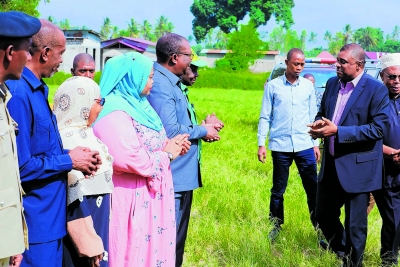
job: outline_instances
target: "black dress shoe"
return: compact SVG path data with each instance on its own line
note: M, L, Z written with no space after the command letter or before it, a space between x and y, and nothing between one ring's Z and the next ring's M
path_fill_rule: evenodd
M319 245L322 249L327 250L329 249L329 244L325 241L321 239L320 241L319 239Z

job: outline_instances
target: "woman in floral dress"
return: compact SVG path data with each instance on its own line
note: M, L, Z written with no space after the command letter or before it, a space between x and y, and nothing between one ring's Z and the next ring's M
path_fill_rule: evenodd
M146 95L150 93L153 82L153 63L146 57L138 53L129 53L113 58L107 61L100 84L101 94L106 99L105 104L94 127L94 133L108 146L110 153L114 156L113 173L114 190L112 196L112 213L110 226L109 259L110 267L139 266L175 266L175 234L174 193L170 165L170 161L189 150L188 135L180 135L171 140L167 139L160 119L157 114L147 101Z

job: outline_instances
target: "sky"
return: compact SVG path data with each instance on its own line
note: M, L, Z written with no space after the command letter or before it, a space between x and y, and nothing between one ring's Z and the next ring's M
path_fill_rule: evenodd
M105 17L109 17L112 24L122 29L126 28L129 20L133 18L140 23L147 19L153 24L162 14L176 26L174 32L187 37L192 34L192 22L194 18L190 10L193 0L72 0L50 0L50 4L41 1L38 8L42 18L53 16L57 21L68 19L71 26L85 26L95 31L99 32ZM304 28L308 34L312 31L317 33L317 43L313 44L307 43L306 49L327 45L323 38L325 31L329 30L333 35L337 32L342 30L346 24L350 24L353 30L368 26L380 28L384 31L384 36L391 33L396 24L400 26L400 0L294 0L295 6L292 10L293 19L295 23L291 28L297 31L299 35ZM275 19L271 18L267 25L259 28L263 32L271 32L276 25Z

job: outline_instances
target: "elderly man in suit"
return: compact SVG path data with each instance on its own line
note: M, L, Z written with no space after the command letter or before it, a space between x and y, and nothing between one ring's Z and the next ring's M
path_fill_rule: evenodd
M218 130L222 127L220 122L216 116L207 116L206 120L200 125L197 124L196 116L194 112L193 106L189 101L186 88L182 87L180 77L186 73L194 56L187 40L183 37L174 33L170 33L158 39L156 46L157 61L154 65L154 82L152 90L148 98L150 103L159 115L162 121L169 139L179 134L188 133L191 144L190 150L187 154L172 161L171 164L175 195L175 206L177 237L176 246L176 266L181 266L183 261L184 246L186 238L192 200L193 190L201 186L201 182L200 167L199 163L200 159L201 139L212 141L219 140Z
M342 47L337 57L337 77L333 77L328 80L326 90L321 102L321 106L314 123L309 125L311 128L310 133L313 138L324 138L324 154L318 181L316 219L332 250L343 259L344 266L361 266L367 237L367 208L369 200L369 192L382 188L383 159L382 150L383 143L382 139L386 130L389 98L387 90L384 85L364 72L365 56L364 50L358 44L348 44ZM344 204L345 210L345 226L340 221L340 209Z
M397 265L398 261L398 251L400 239L400 138L400 122L399 118L400 102L400 53L394 53L385 55L381 57L381 62L382 70L380 74L381 78L389 93L389 113L388 111L389 122L383 138L383 148L385 172L385 177L382 189L373 192L378 209L382 218L381 241L381 249L380 254L382 261L382 266L388 266Z

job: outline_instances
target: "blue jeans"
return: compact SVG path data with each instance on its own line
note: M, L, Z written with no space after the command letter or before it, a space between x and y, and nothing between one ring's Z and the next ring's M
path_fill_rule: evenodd
M289 174L289 169L293 161L294 160L298 169L307 198L307 202L313 225L315 226L315 219L314 221L316 203L317 183L317 170L315 157L313 147L299 152L282 152L272 151L273 167L273 185L271 190L270 207L270 212L269 217L274 223L276 227L280 227L284 222L284 198L283 196L287 186Z

